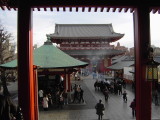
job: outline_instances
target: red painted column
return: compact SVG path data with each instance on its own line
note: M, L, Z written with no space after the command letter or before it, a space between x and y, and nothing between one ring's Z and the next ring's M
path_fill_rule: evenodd
M71 90L71 84L70 81L71 83L70 78L70 74L68 72L68 92L72 91Z
M34 108L35 116L35 120L39 120L39 112L38 99L38 77L37 68L38 67L34 66L34 70L33 74L34 76L34 80L33 81L35 86L34 89L34 94L35 98L34 101L35 105Z
M109 66L111 66L111 58L109 58L107 59L108 65ZM110 69L106 69L106 71L110 71Z
M150 18L149 14L150 12L148 7L142 6L137 8L136 7L134 14L134 28L135 46L135 56L136 54L135 61L135 69L136 91L136 120L151 120L151 82L147 82L146 79L145 75L146 71L145 72L147 57L147 45L151 44L150 43Z
M35 120L35 108L34 110L35 104L34 87L33 68L33 46L32 21L32 13L31 9L29 5L29 1L21 1L19 0L18 7L18 99L19 105L22 109L24 120Z
M105 71L104 64L104 59L100 59L99 62L100 65L99 66L100 70L99 68L100 71L98 72L103 73Z
M64 88L66 91L66 86L67 84L66 83L67 79L66 81L67 78L66 73L66 69L63 70L65 70L64 81Z

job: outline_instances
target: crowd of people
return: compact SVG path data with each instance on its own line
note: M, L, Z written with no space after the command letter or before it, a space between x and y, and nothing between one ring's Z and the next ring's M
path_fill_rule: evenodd
M97 90L102 92L104 95L106 100L109 100L107 99L109 95L107 94L109 93L117 95L121 95L125 96L123 92L122 94L122 89L124 88L125 90L126 86L126 82L125 81L120 79L116 80L109 80L111 81L107 80L99 80L97 79L94 84L95 90L96 92Z
M66 105L74 103L84 103L84 99L83 97L84 91L81 87L81 85L74 84L72 88L71 86L71 90L72 91L68 92L64 89L60 89L60 88L55 89L55 91L51 90L44 90L40 89L38 93L39 95L39 104L42 104L44 111L47 111L49 107L53 107L62 109L64 105Z
M79 103L84 102L84 98L83 97L84 91L81 87L80 85L74 84L74 86L72 90L73 91L72 98L73 98L72 103L76 103L74 102Z
M125 103L127 103L127 97L126 86L126 82L124 80L120 79L109 80L101 79L96 79L95 84L94 82L95 91L99 91L102 92L104 96L106 101L108 101L108 98L111 96L108 94L121 95L124 102ZM99 100L99 104L98 102L95 107L97 112L96 112L98 116L98 120L102 120L102 116L104 115L104 111L105 109L103 103L102 105L102 100ZM136 104L135 99L131 102L130 107L132 110L132 114L133 118L135 117L136 113Z

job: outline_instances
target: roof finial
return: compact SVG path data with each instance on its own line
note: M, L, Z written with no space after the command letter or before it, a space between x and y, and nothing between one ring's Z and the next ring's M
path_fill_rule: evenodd
M50 40L50 35L46 34L47 40L48 41L44 42L44 45L52 45L51 38Z

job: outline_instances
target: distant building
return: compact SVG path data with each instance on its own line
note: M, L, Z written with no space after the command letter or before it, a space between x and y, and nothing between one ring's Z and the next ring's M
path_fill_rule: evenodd
M129 49L129 55L131 56L135 56L134 53L134 47L133 47Z
M124 47L120 49L119 50L120 46L117 47L117 49L113 46L115 45L110 45L111 42L113 42L117 41L122 38L125 34L115 33L113 29L112 24L56 24L55 27L55 33L51 34L48 35L53 43L59 44L59 48L66 53L73 57L78 59L82 61L88 62L90 64L89 69L90 71L99 72L103 72L108 71L107 66L111 65L111 59L112 57L117 55L124 54L126 49L125 47Z

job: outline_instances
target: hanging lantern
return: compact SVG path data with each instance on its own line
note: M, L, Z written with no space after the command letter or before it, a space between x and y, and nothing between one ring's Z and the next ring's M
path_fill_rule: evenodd
M158 80L158 67L159 63L154 61L155 60L152 60L148 62L146 66L146 78L148 81L157 80Z
M159 80L158 79L158 69L159 63L153 60L153 48L150 47L148 53L149 51L148 57L148 61L146 65L146 77L147 81Z
M158 83L160 83L160 66L158 66Z

